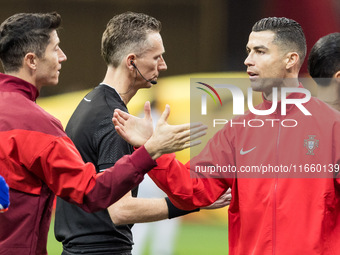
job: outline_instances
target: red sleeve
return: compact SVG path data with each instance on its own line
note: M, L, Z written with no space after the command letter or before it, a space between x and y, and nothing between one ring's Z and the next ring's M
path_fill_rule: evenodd
M215 135L201 152L189 162L185 165L175 159L175 154L164 155L157 160L157 167L148 173L153 180L169 197L175 206L181 209L187 210L191 210L195 208L207 206L216 201L228 188L232 186L234 174L203 172L198 172L206 166L220 166L235 165L233 149L231 144L226 138L225 131L222 130Z
M37 169L41 165L40 177L56 195L70 202L78 205L87 211L95 211L107 208L140 183L143 179L145 174L156 165L155 161L151 159L144 146L135 151L132 155L127 155L122 158L112 167L97 175L93 164L89 163L85 164L82 159L79 153L69 138L65 137L57 139L45 149L32 165L31 169Z

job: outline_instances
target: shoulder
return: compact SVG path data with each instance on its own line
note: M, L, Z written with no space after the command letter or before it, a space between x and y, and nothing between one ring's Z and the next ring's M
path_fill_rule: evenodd
M311 112L312 116L319 116L319 115L329 119L332 118L335 120L340 120L340 112L333 108L329 105L326 103L315 97L312 97L308 105L308 110Z
M75 111L76 115L84 115L88 117L97 117L102 119L104 115L109 115L111 118L114 110L115 109L120 109L127 112L127 109L124 103L115 89L107 85L99 85L88 93L82 100Z
M55 117L47 112L42 108L34 102L27 100L23 100L20 104L13 105L8 111L8 118L9 116L8 122L11 123L12 128L17 129L21 129L31 131L35 131L46 134L55 136L60 137L66 136L64 129L60 121Z

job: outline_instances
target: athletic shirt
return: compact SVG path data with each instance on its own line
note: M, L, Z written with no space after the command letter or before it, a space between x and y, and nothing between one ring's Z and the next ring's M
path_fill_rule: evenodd
M107 168L113 166L122 156L133 153L133 147L125 141L116 133L112 120L114 110L119 109L123 111L128 112L127 108L119 95L114 88L104 84L100 84L88 94L83 99L80 103L70 119L66 128L66 133L75 144L85 162L92 162L96 167L97 173L104 171ZM81 251L90 253L105 254L106 252L116 254L125 253L131 251L133 243L131 229L132 225L126 225L114 226L107 210L100 211L95 213L87 213L78 207L58 198L55 219L55 235L57 240L63 243L63 248L70 252L77 252ZM137 195L137 188L131 193L135 198Z

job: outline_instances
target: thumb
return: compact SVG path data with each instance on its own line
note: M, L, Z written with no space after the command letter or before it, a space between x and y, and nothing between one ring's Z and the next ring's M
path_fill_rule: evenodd
M148 101L147 100L144 106L144 118L148 120L151 119L151 111L150 102Z
M169 116L170 112L170 106L167 104L165 107L165 109L162 114L159 120L159 121L166 122Z

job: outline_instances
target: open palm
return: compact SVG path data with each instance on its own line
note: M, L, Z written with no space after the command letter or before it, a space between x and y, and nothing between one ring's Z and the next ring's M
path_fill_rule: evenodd
M148 100L144 106L144 118L139 118L122 111L118 109L115 110L113 119L112 120L116 130L121 137L133 146L138 147L142 146L153 134L153 124L151 114L150 102Z

